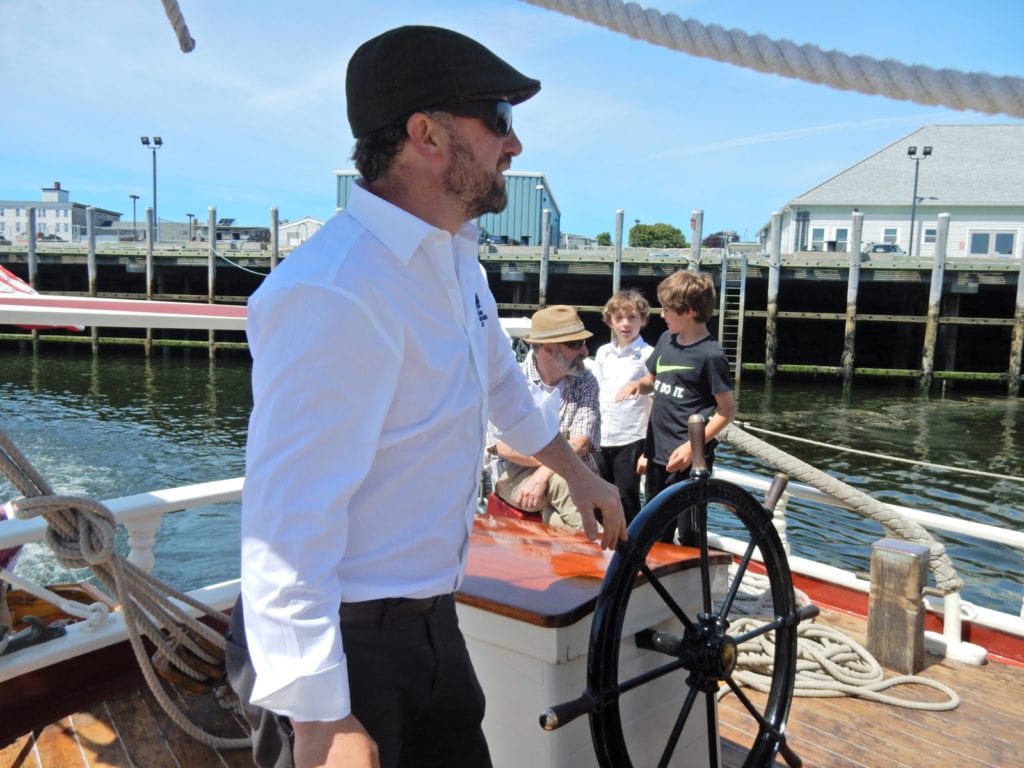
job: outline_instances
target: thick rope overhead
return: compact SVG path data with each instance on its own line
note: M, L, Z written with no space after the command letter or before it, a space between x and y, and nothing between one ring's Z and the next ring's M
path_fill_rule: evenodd
M523 0L531 4L553 10L644 41L693 55L834 88L937 106L1024 118L1024 79L1020 78L907 65L890 59L878 60L863 55L851 56L838 51L825 51L813 45L797 45L787 40L773 40L761 34L751 36L738 29L727 30L717 25L705 25L693 19L683 20L676 15L613 0Z
M180 48L183 53L188 53L195 49L195 42L190 33L179 7L177 0L161 0L166 14L178 39Z
M944 594L960 590L963 584L943 545L919 524L906 518L891 507L852 487L841 480L804 462L744 431L734 424L729 424L719 435L719 439L756 457L778 468L792 478L810 485L844 503L862 516L871 518L881 524L887 533L903 540L926 545L929 550L930 567L935 579L937 588Z

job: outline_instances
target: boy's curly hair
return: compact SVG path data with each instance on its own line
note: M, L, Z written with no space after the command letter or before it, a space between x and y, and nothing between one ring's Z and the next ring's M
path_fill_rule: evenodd
M649 302L639 291L632 289L617 291L605 304L602 313L602 319L606 325L611 325L613 317L616 313L634 311L641 317L641 328L647 325L650 308Z

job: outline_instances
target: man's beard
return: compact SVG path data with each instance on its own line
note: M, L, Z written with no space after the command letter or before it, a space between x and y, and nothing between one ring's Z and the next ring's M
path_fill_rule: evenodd
M556 349L554 356L558 367L566 376L580 376L586 369L584 359L565 355L561 349Z
M507 193L503 177L496 172L492 173L476 167L475 158L470 144L452 131L450 147L451 158L443 177L444 190L461 203L467 220L471 220L487 213L499 213L504 210L507 204Z

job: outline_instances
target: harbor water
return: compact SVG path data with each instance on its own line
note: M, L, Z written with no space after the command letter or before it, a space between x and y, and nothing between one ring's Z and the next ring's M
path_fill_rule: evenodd
M246 358L209 360L203 352L174 351L147 358L104 351L98 358L83 350L23 351L4 349L0 351L0 426L58 493L102 499L243 475L246 425L251 404L250 367ZM961 392L927 397L902 384L859 384L845 391L838 382L744 382L738 389L739 421L760 438L884 501L1018 530L1024 522L1024 399ZM157 576L185 590L238 575L238 504L222 504L166 516L157 535ZM866 573L870 543L885 535L878 523L806 503L790 502L787 533L794 553ZM1018 614L1022 597L1022 554L1007 547L939 533L966 584L965 600ZM63 571L43 544L26 547L17 566L19 573L45 583L82 578L89 574ZM719 449L717 465L771 474L772 468L725 445ZM0 502L19 495L6 479L0 478ZM753 430L768 430L814 441L802 444ZM963 474L954 468L984 471L998 477ZM918 460L923 466L891 461L887 457ZM873 455L837 451L844 446Z

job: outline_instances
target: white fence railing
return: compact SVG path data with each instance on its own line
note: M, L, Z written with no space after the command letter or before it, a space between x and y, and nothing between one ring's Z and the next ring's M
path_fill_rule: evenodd
M128 559L143 569L151 570L155 562L154 545L163 515L199 507L240 500L244 478L229 479L154 491L107 500L105 504L128 532ZM123 621L118 611L98 623L83 622L68 627L69 641L44 643L0 658L0 682L56 661L82 654L125 639ZM985 658L985 650L961 641L961 620L965 615L975 622L1024 638L1024 617L984 608L962 605L959 593L946 596L940 604L930 598L929 608L943 617L943 635L929 637L931 649L964 661L978 663ZM1024 564L1024 533L957 519L904 507L894 507L929 530L959 533L1016 549ZM790 565L794 572L862 591L868 592L869 583L848 571L801 557L790 555ZM27 520L12 519L0 522L0 550L45 540L46 523L41 518ZM190 593L200 601L220 609L227 608L238 594L238 579L197 589ZM771 479L750 473L716 466L714 475L759 494L767 490ZM845 507L840 502L809 486L791 482L786 489L787 496L834 507ZM730 551L740 546L723 537L714 539L717 546ZM776 509L778 527L784 530L784 503ZM0 571L0 581L6 572Z

